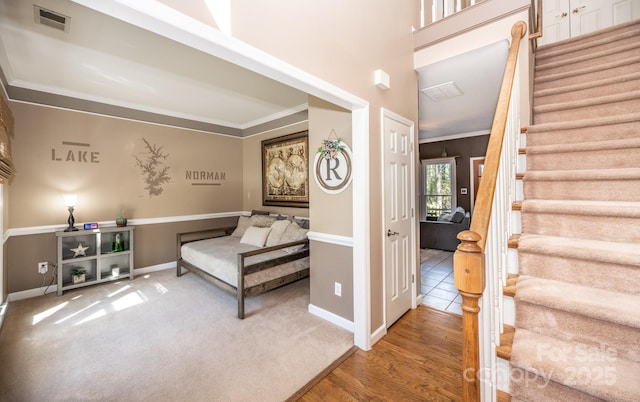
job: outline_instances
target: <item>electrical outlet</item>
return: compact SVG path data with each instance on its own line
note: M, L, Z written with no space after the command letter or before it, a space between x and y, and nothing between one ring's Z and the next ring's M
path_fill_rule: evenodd
M46 274L48 270L48 262L39 262L38 265L38 272L41 274Z
M341 297L341 283L335 282L335 295Z

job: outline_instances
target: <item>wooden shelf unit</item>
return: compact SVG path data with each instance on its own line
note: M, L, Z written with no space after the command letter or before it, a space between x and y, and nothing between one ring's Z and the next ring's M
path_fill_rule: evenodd
M60 297L64 291L100 283L122 279L134 279L133 273L134 227L129 226L125 227L111 227L88 230L81 230L69 232L61 231L56 231L57 241L57 293ZM82 269L86 271L84 282L74 283L72 277L73 269ZM121 239L120 246L116 246L116 238L119 233Z

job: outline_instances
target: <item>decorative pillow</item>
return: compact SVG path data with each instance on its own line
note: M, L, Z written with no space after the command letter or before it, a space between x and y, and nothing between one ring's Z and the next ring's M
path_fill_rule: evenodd
M237 226L236 228L231 235L233 237L241 238L244 234L247 229L247 228L251 226L251 222L249 217L244 216L240 216L238 220Z
M240 243L251 245L258 247L264 247L267 238L272 228L261 228L253 226L250 226L245 232L240 241Z
M452 214L450 213L442 213L437 220L443 222L450 222L451 220Z
M303 219L292 217L290 217L286 218L290 221L295 223L300 227L304 229L309 229L309 220L307 219Z
M279 244L282 244L302 240L306 239L307 235L308 229L304 229L300 227L296 222L291 222L287 227L283 234ZM300 245L282 249L289 254L299 251L306 245Z
M291 222L287 220L276 220L271 226L271 231L267 239L266 244L267 247L274 246L280 244L281 239L285 231Z
M461 223L463 220L465 216L465 212L464 208L460 207L457 207L451 217L451 222L457 223Z
M270 227L276 219L277 218L266 215L254 215L250 217L251 225L251 226L262 227Z

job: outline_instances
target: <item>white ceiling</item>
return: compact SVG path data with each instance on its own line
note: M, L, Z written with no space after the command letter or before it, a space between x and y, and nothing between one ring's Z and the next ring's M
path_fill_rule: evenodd
M11 99L124 117L243 137L280 124L286 125L307 119L307 97L306 93L203 52L68 0L0 0L0 67L5 86ZM421 141L488 131L492 121L509 44L503 41L498 43L418 69L420 89L452 81L463 91L462 96L435 102L419 92L419 136ZM36 23L34 5L71 17L67 32Z
M240 136L244 135L253 127L285 117L306 119L307 97L305 93L192 48L66 0L35 0L38 6L70 17L68 33L35 22L33 2L22 0L0 0L0 66L11 99L27 101L141 119Z
M423 142L435 139L440 140L444 137L451 136L464 136L482 134L488 134L492 124L509 47L509 42L504 40L439 62L418 68L419 80L419 138ZM462 95L435 101L426 96L423 89L451 82L462 91Z

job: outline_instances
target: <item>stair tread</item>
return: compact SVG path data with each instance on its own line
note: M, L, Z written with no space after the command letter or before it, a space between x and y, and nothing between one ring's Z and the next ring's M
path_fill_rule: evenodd
M640 329L640 309L630 309L629 306L640 306L640 295L636 295L575 284L567 282L523 275L519 275L517 286L516 303L523 302L533 304L599 320Z
M515 297L516 293L516 287L519 275L517 274L508 274L505 287L504 285L503 288L503 294L510 297Z
M634 56L632 57L628 57L598 65L583 67L578 67L570 71L549 74L541 76L536 75L534 79L534 85L546 82L566 79L567 78L571 78L586 74L602 71L624 66L636 64L640 62L640 56Z
M543 59L574 52L588 48L593 48L604 44L605 45L615 41L624 39L630 37L635 37L640 29L640 21L636 20L631 22L613 26L609 28L582 35L548 44L542 45L537 48L536 59ZM566 49L567 44L571 46L569 49Z
M515 332L515 328L505 323L503 332L500 336L500 345L496 347L496 352L497 356L503 359L507 360L511 360L511 353L514 336Z
M575 215L603 216L612 217L640 218L640 202L632 201L615 201L581 200L573 200L569 202L564 200L529 199L522 201L521 208L523 212L530 213L543 213L552 214Z
M640 266L640 249L636 243L632 243L586 239L551 236L524 233L519 236L518 247L519 252L543 252L550 255L579 259L587 259L606 263L619 264Z
M513 234L509 237L508 242L508 248L512 248L517 249L519 245L520 236L522 235L518 234Z
M536 98L565 93L583 90L598 87L627 82L640 79L640 72L633 72L635 73L624 74L597 80L588 81L586 82L568 85L560 87L536 90L533 95Z
M497 400L497 402L511 402L511 395L506 392L499 390L498 389L496 394Z
M560 181L573 180L589 180L593 181L600 180L636 180L640 179L640 168L622 168L620 169L593 169L571 170L550 170L546 171L540 170L527 170L524 179L525 181L536 180L556 180Z
M640 147L640 137L634 138L608 139L575 143L554 144L536 145L527 146L526 150L528 155L557 153L576 152L583 152L604 150L625 149Z
M511 362L512 367L522 369L562 384L571 384L573 388L593 396L607 400L640 400L640 383L636 380L640 375L640 364L617 356L616 351L609 348L605 345L598 347L587 347L586 345L562 340L523 329L517 328L514 338L514 344L518 348L513 348ZM591 376L578 376L578 370L588 371ZM603 375L596 375L599 371ZM589 354L587 359L584 354Z
M553 61L545 63L536 63L535 71L538 72L553 68L582 63L582 62L597 58L611 55L639 48L640 47L640 43L636 42L614 46L609 46L601 50L582 55L562 59L562 60Z
M573 109L618 102L636 99L640 98L640 90L633 91L629 91L621 93L588 98L584 99L562 102L546 104L533 107L534 113L546 113L560 110Z
M586 127L612 125L621 124L640 121L640 112L636 113L632 113L621 115L616 115L571 121L543 123L540 124L530 125L527 130L528 135L533 133L582 128Z

